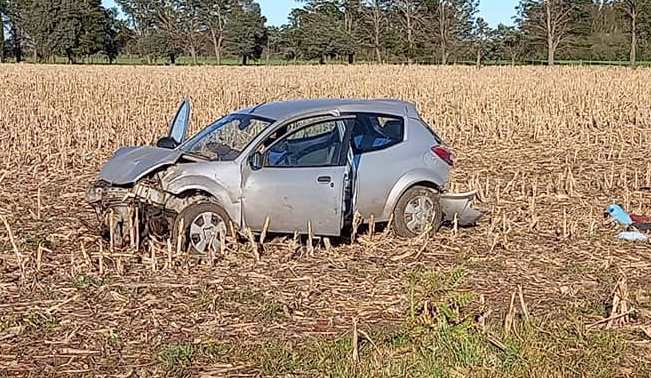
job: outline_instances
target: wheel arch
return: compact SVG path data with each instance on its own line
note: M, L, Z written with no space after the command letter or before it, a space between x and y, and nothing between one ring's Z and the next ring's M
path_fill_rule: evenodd
M383 218L390 219L400 198L410 189L416 186L424 186L435 190L440 193L442 193L445 186L445 182L437 177L433 177L429 171L415 170L416 171L411 171L401 177L393 187L387 199L383 213Z
M215 200L217 204L221 206L228 215L232 221L239 225L241 212L239 204L231 199L227 190L223 186L218 183L199 175L193 175L191 176L185 176L171 182L167 185L166 191L181 199L197 195L205 196Z
M202 196L216 199L214 195L213 195L204 188L185 188L181 193L175 194L177 197L184 198L192 197L197 196Z

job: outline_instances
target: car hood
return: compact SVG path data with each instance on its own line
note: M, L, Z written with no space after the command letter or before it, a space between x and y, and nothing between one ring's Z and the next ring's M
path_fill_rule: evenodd
M179 151L148 146L140 147L124 147L117 150L111 159L104 164L99 174L98 179L109 183L113 185L127 185L132 184L139 180L148 174L162 167L174 164L178 161L182 153Z

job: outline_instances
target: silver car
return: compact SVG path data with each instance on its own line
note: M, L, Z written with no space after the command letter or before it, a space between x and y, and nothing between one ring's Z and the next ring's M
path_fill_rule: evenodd
M186 138L191 108L190 100L185 99L170 126L169 135L159 140L157 146L122 147L103 166L97 180L87 192L87 200L97 212L104 231L117 245L136 244L147 238L178 240L186 248L199 253L217 250L224 234L249 229L253 232L294 233L338 237L349 228L354 218L367 221L390 223L398 236L411 237L437 230L444 221L455 222L460 226L475 224L482 214L470 206L475 193L453 194L446 193L448 174L454 163L453 154L432 129L424 122L413 104L395 100L362 100L340 99L300 100L267 103L241 110L221 118L190 138Z

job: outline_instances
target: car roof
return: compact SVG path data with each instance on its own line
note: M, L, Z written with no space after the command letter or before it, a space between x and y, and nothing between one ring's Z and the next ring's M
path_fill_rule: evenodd
M412 117L418 117L418 113L414 104L400 100L388 99L303 99L299 100L293 100L264 103L256 106L240 110L238 113L246 113L255 115L261 117L279 121L309 113L327 112L336 111L345 113L348 112L363 112Z

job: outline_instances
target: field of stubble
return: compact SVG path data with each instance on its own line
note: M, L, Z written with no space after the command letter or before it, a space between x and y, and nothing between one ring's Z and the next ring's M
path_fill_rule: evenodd
M346 66L326 67L231 68L2 66L0 73L0 375L19 376L315 376L649 376L651 368L651 244L618 242L617 227L603 219L603 209L614 201L638 212L651 215L651 71L607 68L467 68ZM479 227L454 231L445 228L433 240L400 241L387 234L361 234L354 243L342 242L332 249L317 247L313 252L291 240L274 240L257 247L262 259L256 263L250 243L230 244L225 256L212 263L163 251L112 250L98 238L94 216L82 196L103 161L119 146L151 143L163 134L180 99L186 94L194 100L193 131L228 112L260 102L303 97L393 97L415 102L426 120L454 147L458 160L451 187L458 190L477 189L488 215Z

